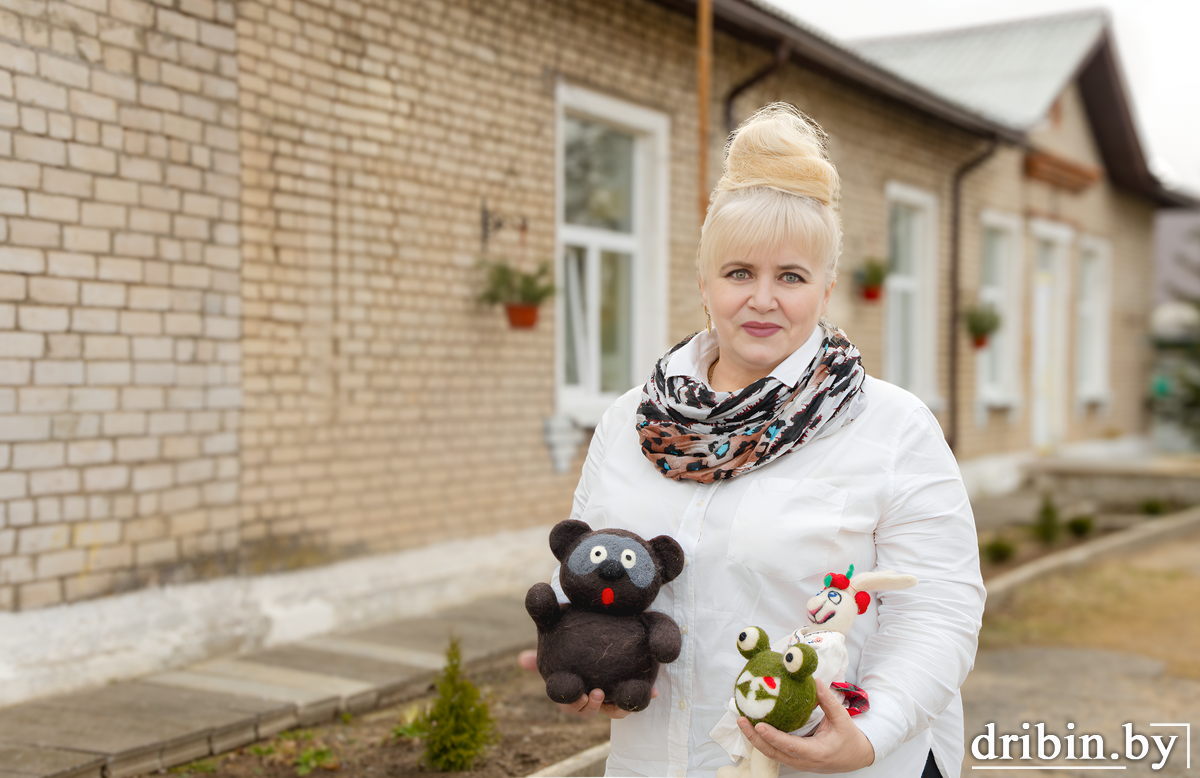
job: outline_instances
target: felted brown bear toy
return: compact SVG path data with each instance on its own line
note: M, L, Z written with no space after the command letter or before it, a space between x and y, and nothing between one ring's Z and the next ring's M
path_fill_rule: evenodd
M659 664L673 662L680 654L682 637L678 625L666 614L645 610L656 597L661 586L677 577L684 567L684 553L676 540L664 535L646 541L634 533L618 529L592 530L586 522L565 519L550 532L550 548L560 563L560 583L571 604L560 605L552 587L546 583L535 584L526 595L526 609L538 627L537 664L549 697L559 703L574 702L597 687L605 692L605 701L627 711L643 710L649 703Z

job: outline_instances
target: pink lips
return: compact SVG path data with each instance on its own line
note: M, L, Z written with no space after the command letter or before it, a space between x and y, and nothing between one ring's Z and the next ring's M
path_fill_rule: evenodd
M775 324L764 322L751 321L743 324L742 327L747 333L755 337L765 338L770 336L781 330L781 326Z

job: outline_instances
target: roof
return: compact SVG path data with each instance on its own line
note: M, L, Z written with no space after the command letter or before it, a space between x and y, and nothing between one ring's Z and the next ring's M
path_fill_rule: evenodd
M1055 100L1078 74L1082 65L1099 43L1109 23L1105 11L1091 10L1082 12L948 31L848 42L848 46L863 57L972 110L1015 129L1027 131L1046 116Z
M1045 114L1066 85L1076 79L1109 178L1116 185L1165 206L1195 207L1196 201L1184 193L1168 189L1151 173L1136 129L1107 15L1102 11L1087 11L949 31L851 43L839 42L765 0L712 0L714 27L737 38L776 52L786 43L791 61L886 99L892 100L978 136L1029 147L1027 130ZM651 0L694 18L698 0ZM979 82L974 88L958 69L970 69Z

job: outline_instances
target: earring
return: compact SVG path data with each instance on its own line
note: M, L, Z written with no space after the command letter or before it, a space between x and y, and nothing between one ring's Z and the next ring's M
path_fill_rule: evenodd
M706 325L708 334L712 332L712 320L706 305L705 304L704 309L706 315L707 325Z

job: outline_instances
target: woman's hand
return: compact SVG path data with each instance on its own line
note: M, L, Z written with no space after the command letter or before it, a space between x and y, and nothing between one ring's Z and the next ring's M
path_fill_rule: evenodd
M594 718L597 713L602 713L610 719L621 719L627 716L632 712L623 710L612 704L604 704L605 693L599 689L594 689L587 695L582 696L574 703L560 703L559 707L569 715L584 719ZM526 650L519 654L518 663L523 669L537 672L537 655L535 650ZM658 697L657 687L652 687L651 692L651 699Z
M875 759L874 749L867 737L858 728L827 685L817 680L816 685L818 703L826 715L810 737L798 737L784 733L763 722L752 728L747 718L739 717L738 726L755 748L772 760L802 771L823 774L849 772L870 766Z

